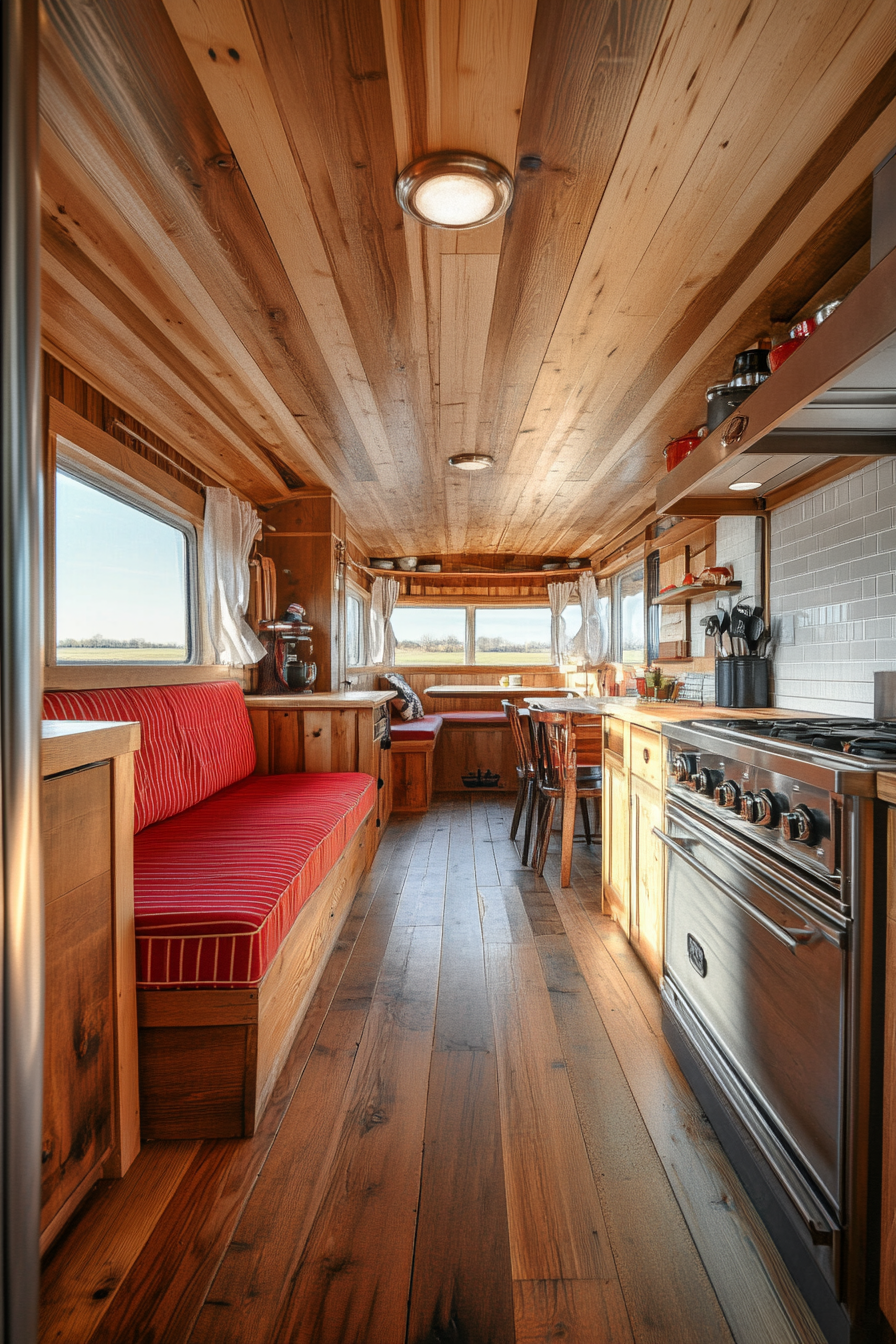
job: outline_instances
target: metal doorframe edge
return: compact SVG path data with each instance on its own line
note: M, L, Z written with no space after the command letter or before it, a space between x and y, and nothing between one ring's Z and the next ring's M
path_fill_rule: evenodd
M43 905L40 836L40 744L42 641L42 474L40 444L40 345L38 103L38 0L3 0L2 221L3 277L2 308L2 453L0 457L0 815L2 823L2 1037L0 1041L0 1176L3 1213L0 1227L2 1270L1 1339L9 1344L30 1344L37 1339L43 1058Z

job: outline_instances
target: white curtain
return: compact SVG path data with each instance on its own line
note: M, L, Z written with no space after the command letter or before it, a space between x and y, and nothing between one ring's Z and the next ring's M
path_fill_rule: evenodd
M391 617L395 608L400 589L399 580L378 576L372 584L369 618L368 658L371 664L390 666L394 665L395 655L395 638L391 623Z
M254 539L261 527L261 522L251 506L223 488L207 487L203 531L203 558L208 628L217 663L238 666L256 663L265 656L265 649L244 619L249 602L250 578L248 561Z
M547 585L548 599L551 612L551 656L553 664L560 666L564 660L567 650L567 642L566 627L563 613L577 587L577 579L569 582L553 582Z
M586 666L592 667L605 663L609 658L609 631L607 617L607 602L599 596L593 571L587 570L579 576L578 585L582 617L581 628L572 642L571 653Z

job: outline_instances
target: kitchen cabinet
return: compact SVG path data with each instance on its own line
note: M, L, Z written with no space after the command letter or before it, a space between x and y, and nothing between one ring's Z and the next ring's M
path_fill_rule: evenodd
M603 910L619 924L657 983L662 971L664 911L664 856L661 843L653 833L654 827L663 828L663 760L661 733L606 716L604 722L603 842Z
M100 1177L124 1176L140 1148L133 888L133 753L139 744L139 724L44 723L42 758L42 842L45 920L45 1010L41 1192L41 1251L47 1248Z
M630 917L629 888L630 841L629 814L630 810L629 791L629 775L621 758L605 749L603 761L602 875L603 879L603 911L612 917L628 936Z
M654 978L658 983L662 972L664 905L664 855L661 843L652 832L654 827L662 829L663 817L662 792L632 773L630 783L631 804L630 809L630 940Z

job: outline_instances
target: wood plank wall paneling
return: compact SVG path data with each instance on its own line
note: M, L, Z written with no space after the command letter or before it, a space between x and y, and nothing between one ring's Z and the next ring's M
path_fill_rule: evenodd
M263 504L288 497L300 481L333 489L357 528L361 554L592 553L651 508L664 442L703 419L705 387L727 376L734 353L788 321L847 266L868 239L870 173L896 140L896 41L889 6L870 0L806 0L795 10L771 0L626 0L604 7L577 0L439 0L431 4L263 0L149 0L138 6L48 0L42 38L44 335L113 404L126 406L208 472ZM417 154L460 145L496 156L515 174L516 200L503 222L455 234L424 229L402 216L392 191L396 172ZM489 449L496 469L472 478L445 470L447 455L473 447Z
M44 352L42 363L43 389L45 395L54 398L104 432L110 432L109 427L113 421L120 421L157 447L162 456L151 452L144 444L117 431L114 435L137 455L144 458L184 487L202 497L200 485L183 473L188 473L206 484L213 485L217 482L192 461L179 452L121 406L110 401L82 378L49 353ZM176 467L182 467L184 472L179 472Z

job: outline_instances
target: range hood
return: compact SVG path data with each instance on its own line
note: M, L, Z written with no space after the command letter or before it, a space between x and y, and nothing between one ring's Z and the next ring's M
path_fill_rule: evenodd
M685 460L657 484L656 503L658 513L755 512L765 507L768 495L827 463L843 457L867 458L896 453L896 249L885 256L809 339ZM744 481L757 482L756 490L739 492L730 488Z

